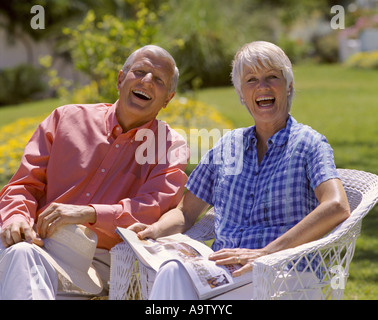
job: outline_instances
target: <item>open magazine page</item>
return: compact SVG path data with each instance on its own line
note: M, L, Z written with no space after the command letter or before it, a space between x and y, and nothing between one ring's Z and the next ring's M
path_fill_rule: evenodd
M156 271L158 271L161 265L168 260L177 259L185 260L187 258L195 258L200 257L203 259L207 259L208 255L214 252L208 246L185 235L181 234L177 234L165 237L162 237L156 240L151 239L141 240L137 237L136 233L128 229L117 227L117 232L132 248L138 257L143 263L145 265L152 268Z
M188 272L194 284L200 299L207 299L243 285L252 281L250 272L239 277L232 277L232 272L241 267L240 265L217 266L214 261L208 260L208 255L214 252L208 246L185 235L181 234L177 234L160 238L156 240L149 239L145 240L140 240L134 232L130 230L122 228L117 228L117 231L125 241L129 243L141 262L157 271L164 264L169 261L176 260L182 263Z
M195 286L200 299L208 299L246 284L252 282L252 278L251 273L246 273L239 277L233 277L232 273L241 267L240 265L234 265L220 266L215 264L215 262L202 258L197 259L188 259L185 261L180 261L188 272Z

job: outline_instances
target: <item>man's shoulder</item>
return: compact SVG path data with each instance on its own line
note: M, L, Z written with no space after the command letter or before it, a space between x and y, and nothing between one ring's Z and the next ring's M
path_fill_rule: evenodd
M57 108L56 110L61 112L62 113L75 113L79 112L92 113L97 110L99 111L106 110L113 104L102 103L99 103L95 104L67 104Z

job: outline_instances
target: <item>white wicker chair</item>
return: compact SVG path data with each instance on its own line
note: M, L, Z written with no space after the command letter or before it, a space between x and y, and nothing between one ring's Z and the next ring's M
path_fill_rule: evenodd
M254 299L314 299L342 299L349 268L354 252L356 239L360 234L362 219L378 201L378 176L362 171L343 169L338 169L342 181L347 194L352 213L350 217L323 238L303 245L259 258L254 263L252 274L252 290ZM147 299L156 275L155 271L138 262L131 249L124 243L120 243L111 250L112 265L111 272L109 299ZM204 241L214 238L213 210L212 209L186 233L197 240ZM304 280L310 273L312 281ZM301 264L301 268L296 267Z

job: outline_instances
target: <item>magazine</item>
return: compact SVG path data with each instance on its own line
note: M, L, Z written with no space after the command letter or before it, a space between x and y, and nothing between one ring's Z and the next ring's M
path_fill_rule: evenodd
M241 276L237 277L232 277L232 272L240 268L242 265L235 265L219 266L213 261L208 260L208 256L214 251L205 244L189 237L183 234L176 234L154 240L150 239L140 240L135 232L128 229L117 227L117 232L125 242L127 242L134 251L140 261L146 266L158 271L160 267L169 261L175 260L181 263L186 269L192 280L200 299L209 299L246 284L252 282L251 273L245 273Z

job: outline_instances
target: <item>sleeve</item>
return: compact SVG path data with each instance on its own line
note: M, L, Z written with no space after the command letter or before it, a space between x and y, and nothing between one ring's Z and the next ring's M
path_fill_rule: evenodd
M214 206L215 202L215 192L218 179L217 179L219 172L220 167L223 167L224 163L224 149L227 144L225 141L228 141L230 137L230 133L229 132L218 141L213 148L208 151L202 158L200 162L193 171L190 176L186 185L187 189L191 192L197 197L204 201L210 205Z
M214 201L213 197L215 188L215 175L211 168L211 166L203 161L203 158L193 171L189 177L188 181L186 185L186 188L197 197L209 204L214 206ZM210 150L209 155L213 152Z
M322 134L316 133L311 147L309 153L307 157L307 176L310 182L311 188L314 190L319 185L327 180L339 177L334 160L333 150L327 140Z
M189 149L187 143L182 138L174 141L167 151L168 159L167 163L156 164L151 171L148 178L142 186L138 189L137 194L133 197L123 199L114 205L100 204L89 204L96 210L97 218L96 223L91 225L97 228L110 232L114 232L115 227L119 226L126 227L136 222L140 222L150 224L158 220L162 214L177 206L183 195L187 178L185 170L189 156Z
M58 118L58 112L54 111L51 115L44 120L38 127L25 147L19 168L7 185L3 188L0 194L0 211L1 223L4 227L17 219L25 219L31 227L34 223L38 206L38 202L44 195L46 183L46 170L50 155L51 148L54 138L54 128Z

